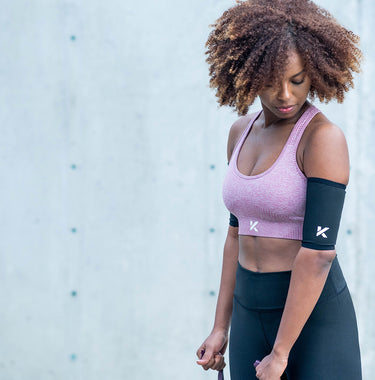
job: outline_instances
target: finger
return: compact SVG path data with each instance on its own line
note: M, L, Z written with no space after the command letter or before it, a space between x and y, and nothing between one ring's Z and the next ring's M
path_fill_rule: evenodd
M203 368L203 369L207 370L213 367L213 366L215 362L214 357L213 357L207 362L208 363L202 366Z
M197 363L201 365L205 364L211 359L212 355L209 350L205 351L202 350L201 355L198 355L199 359L198 361L197 359Z
M214 357L213 352L208 349L204 352L204 353L203 357L201 359L197 360L197 364L202 365L202 367L206 370L210 368L211 368L214 363Z
M215 363L214 369L213 367L212 369L219 371L224 369L226 365L223 359L222 361L219 362L221 363Z
M219 371L223 370L226 366L225 360L221 368L219 368Z
M220 367L216 368L217 371L219 371L223 370L226 366L226 364L224 360L222 364Z
M262 371L260 370L259 369L256 373L256 377L261 380L264 378L263 375Z
M203 345L201 346L200 346L196 352L196 354L199 360L200 359L201 359L205 351L205 346Z
M223 368L224 360L223 354L219 353L215 355L214 360L214 366L213 364L212 369L217 370L219 370Z

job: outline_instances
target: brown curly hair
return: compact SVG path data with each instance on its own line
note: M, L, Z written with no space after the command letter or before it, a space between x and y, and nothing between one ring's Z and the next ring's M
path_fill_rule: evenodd
M327 102L334 98L341 104L344 99L344 95L353 85L353 72L359 72L362 54L358 47L359 37L339 24L331 14L309 0L235 0L238 4L229 9L210 27L215 28L210 32L206 45L207 61L209 65L210 87L217 89L216 94L220 106L227 105L235 108L239 115L245 115L259 93L266 84L274 83L282 78L289 51L294 48L301 56L305 65L305 72L311 80L310 99L318 97L321 102Z

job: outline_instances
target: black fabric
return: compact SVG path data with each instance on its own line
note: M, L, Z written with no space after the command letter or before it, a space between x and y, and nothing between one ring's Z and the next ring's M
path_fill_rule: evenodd
M335 257L321 295L307 322L301 332L290 353L287 368L282 379L293 380L361 380L361 361L356 318L350 294L336 257ZM256 380L253 364L256 360L261 360L271 352L278 330L290 283L291 271L268 273L259 273L250 271L238 264L236 277L229 345L230 368L231 380Z
M239 226L238 220L236 216L231 213L230 212L229 224L230 226L237 227Z
M233 227L238 227L239 225L237 217L231 213L230 212L229 225ZM229 162L226 163L229 165Z
M345 193L346 185L320 178L310 177L307 181L306 206L303 228L302 246L307 248L321 250L333 250L335 246L345 197Z

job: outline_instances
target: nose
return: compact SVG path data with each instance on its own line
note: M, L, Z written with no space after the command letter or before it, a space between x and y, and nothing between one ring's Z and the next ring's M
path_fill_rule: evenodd
M292 95L291 92L290 84L287 82L282 82L280 85L278 93L278 99L284 101L286 101L290 99Z

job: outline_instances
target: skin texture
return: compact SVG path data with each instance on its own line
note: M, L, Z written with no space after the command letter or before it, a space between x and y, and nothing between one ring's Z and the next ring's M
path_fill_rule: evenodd
M225 366L223 356L227 346L235 282L235 274L238 260L242 266L252 271L269 272L292 270L291 282L285 307L274 346L269 355L264 358L259 358L260 363L255 369L257 378L263 380L279 380L287 365L289 353L314 307L322 291L336 252L314 250L301 247L301 242L294 240L238 235L238 228L229 227L224 249L222 275L213 331L197 350L198 359L203 348L205 352L204 357L196 362L206 369L221 369ZM295 123L308 106L307 97L310 91L311 81L304 70L305 64L300 54L294 49L290 49L282 77L273 85L268 84L259 94L263 111L255 122L240 151L237 164L240 172L246 175L256 175L268 169L278 157ZM297 163L306 177L318 177L341 183L347 184L349 179L349 160L347 144L343 132L322 114L318 113L305 130L297 150ZM235 145L253 115L240 118L232 127L228 139L228 161L231 156ZM281 112L280 107L293 106L289 113Z

